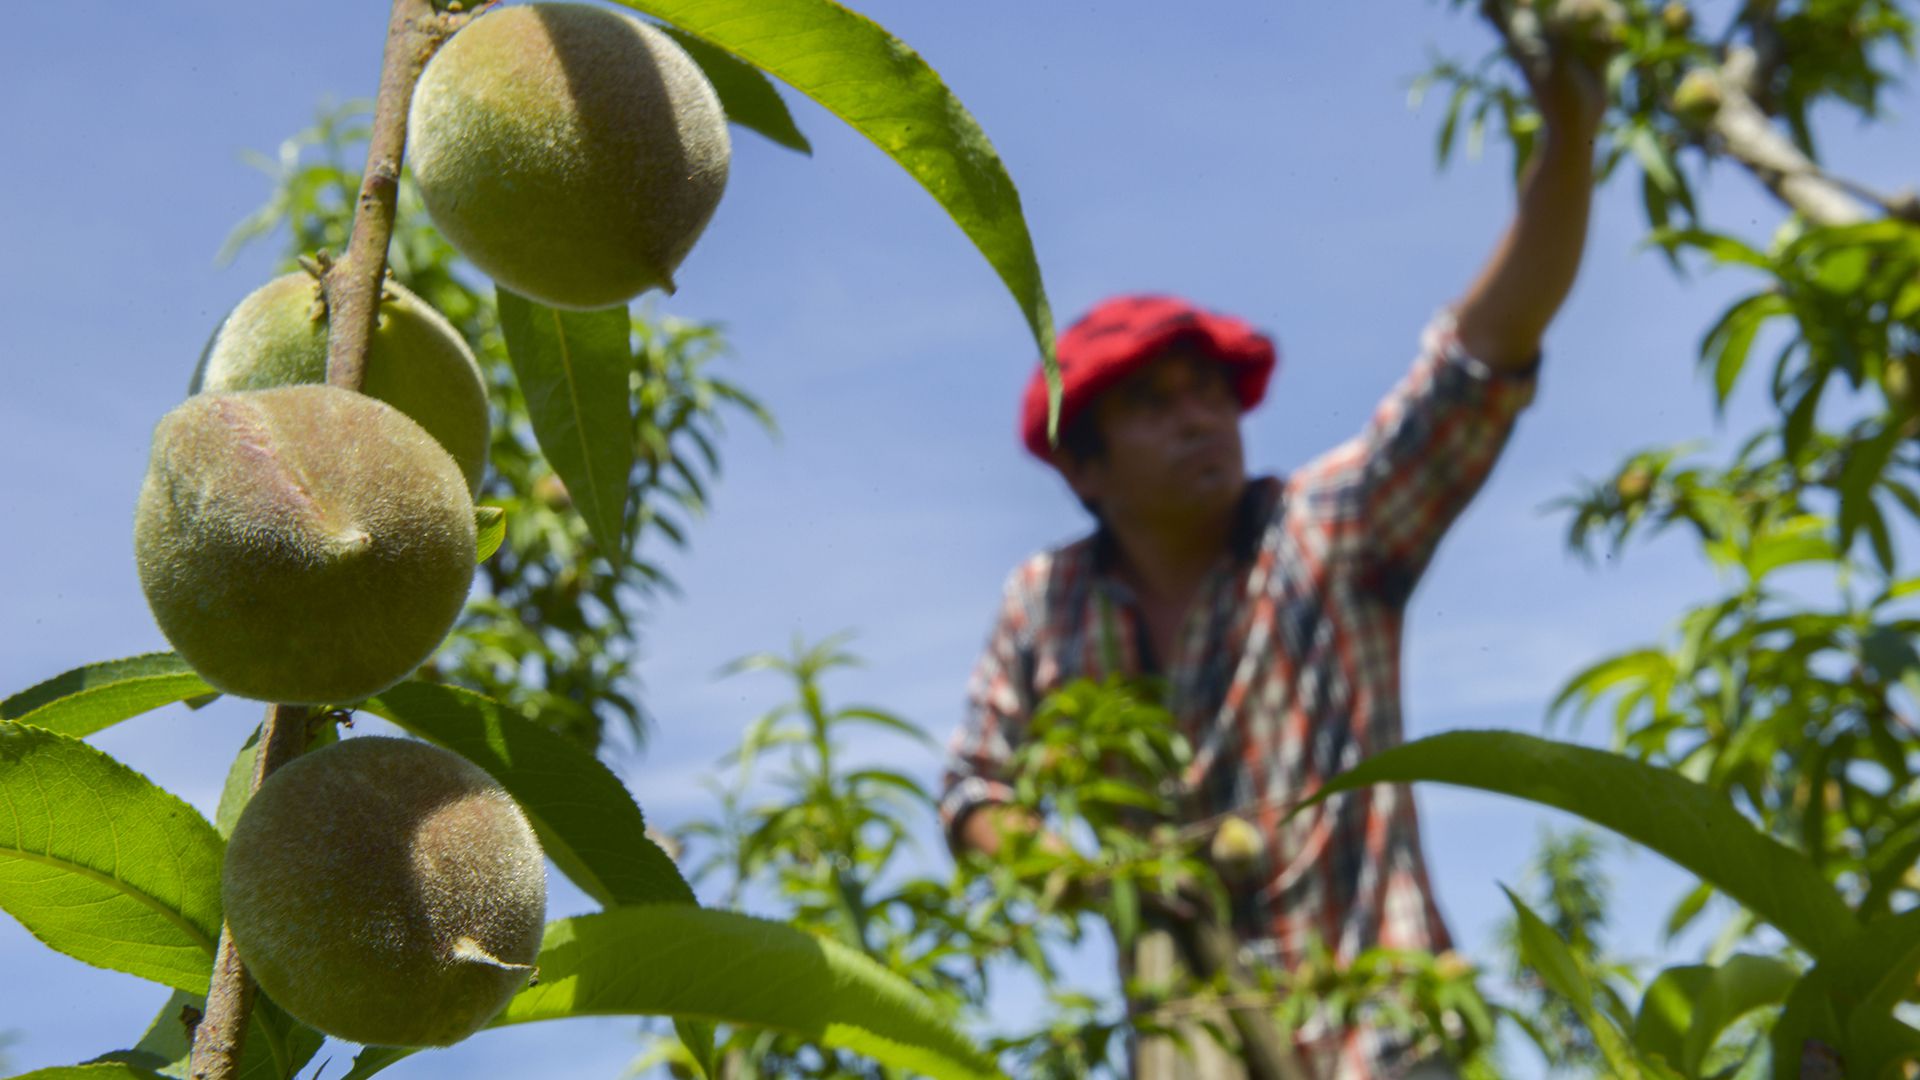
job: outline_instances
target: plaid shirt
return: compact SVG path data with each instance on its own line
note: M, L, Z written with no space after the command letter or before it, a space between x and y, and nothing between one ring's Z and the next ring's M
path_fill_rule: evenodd
M1412 370L1387 394L1362 432L1286 477L1254 479L1242 499L1229 551L1204 580L1184 619L1172 658L1154 658L1135 597L1113 574L1114 546L1103 532L1030 558L1009 577L996 624L969 682L967 716L953 739L941 813L950 832L974 807L1011 798L1002 770L1039 700L1075 678L1155 673L1167 680L1167 705L1196 749L1184 782L1197 817L1239 811L1263 831L1268 854L1262 875L1235 895L1237 930L1249 962L1293 966L1313 936L1346 960L1372 946L1441 951L1451 944L1428 883L1411 793L1404 785L1379 785L1340 796L1283 824L1286 810L1371 752L1401 743L1400 642L1408 598L1446 529L1479 489L1535 388L1533 374L1497 373L1462 350L1445 311L1426 327ZM1385 1075L1397 1049L1375 1031L1301 1033L1316 1075L1359 1080Z

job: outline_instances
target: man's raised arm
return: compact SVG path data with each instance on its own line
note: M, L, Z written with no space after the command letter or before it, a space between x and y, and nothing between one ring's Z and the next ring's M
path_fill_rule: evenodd
M1455 308L1459 341L1468 353L1499 369L1524 369L1536 360L1544 332L1570 291L1581 260L1587 231L1593 179L1593 144L1605 106L1604 50L1584 41L1581 48L1558 42L1535 63L1516 57L1531 86L1544 124L1521 183L1518 209L1491 258Z

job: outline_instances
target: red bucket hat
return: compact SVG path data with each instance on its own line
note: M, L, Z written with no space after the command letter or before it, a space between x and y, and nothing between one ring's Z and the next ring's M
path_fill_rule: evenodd
M1242 320L1209 312L1175 296L1133 293L1104 300L1058 337L1056 348L1062 385L1059 428L1064 432L1099 395L1175 344L1189 345L1227 366L1243 412L1260 403L1278 360L1273 341ZM1047 392L1043 364L1039 364L1026 387L1021 414L1021 435L1029 452L1050 463L1052 449L1046 436Z

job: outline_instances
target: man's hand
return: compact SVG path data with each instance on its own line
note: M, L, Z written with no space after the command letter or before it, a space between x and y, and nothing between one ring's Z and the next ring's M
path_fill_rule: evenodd
M1032 815L1015 807L991 803L978 806L965 817L955 835L960 847L997 859L1005 841L1043 832L1044 825ZM1044 849L1052 851L1065 851L1066 843L1048 831L1041 836L1040 842Z
M1607 106L1606 66L1620 46L1624 16L1616 0L1484 0L1481 13L1496 29L1528 85L1548 134L1590 140Z
M1541 337L1571 289L1583 252L1591 199L1593 144L1606 106L1605 65L1617 45L1617 8L1613 0L1486 0L1482 9L1531 85L1545 127L1521 185L1520 202L1514 221L1487 264L1456 308L1458 338L1468 353L1497 368L1526 368L1537 357Z

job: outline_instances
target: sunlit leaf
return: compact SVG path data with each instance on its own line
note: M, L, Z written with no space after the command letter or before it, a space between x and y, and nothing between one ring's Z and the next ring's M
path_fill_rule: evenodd
M632 365L630 317L624 307L588 312L561 311L543 306L500 287L496 292L502 333L540 450L563 482L595 541L609 559L619 562L624 554L630 476L634 461L628 381Z
M1699 1075L1708 1054L1725 1031L1753 1010L1782 1003L1801 972L1780 958L1740 954L1721 965L1688 965L1666 968L1648 986L1635 1019L1633 1042L1645 1053L1659 1056L1687 1076Z
M1765 255L1734 237L1701 229L1662 229L1649 234L1646 244L1668 247L1687 247L1701 251L1720 263L1745 265L1761 269L1771 269L1772 263Z
M478 506L475 510L477 541L476 561L483 563L499 550L506 536L506 511L499 506Z
M15 721L81 738L161 706L202 697L215 691L174 653L152 653L84 666L68 671L0 701L0 721Z
M1582 714L1609 690L1625 685L1672 678L1673 662L1663 650L1643 649L1608 657L1597 662L1570 678L1547 708L1550 715L1558 714L1570 705L1575 707L1575 716Z
M1774 293L1758 293L1733 304L1703 338L1700 350L1702 363L1712 364L1716 406L1723 409L1745 364L1758 331L1767 320L1790 312L1790 306L1784 298Z
M1052 318L1029 232L1013 181L979 125L929 65L913 50L871 20L830 0L619 0L627 6L659 18L771 74L820 104L887 153L935 198L987 259L1017 302L1054 380Z
M46 945L82 961L197 993L205 993L221 923L219 881L224 845L218 833L193 808L82 740L19 724L0 724L0 802L9 812L0 818L0 905Z
M788 108L766 76L754 67L739 60L726 51L673 27L664 28L698 65L714 90L729 121L762 135L778 145L805 154L812 154L811 144L798 129Z
M826 1047L847 1050L913 1074L960 1080L1001 1076L989 1058L973 1046L911 985L858 953L782 924L685 905L636 906L550 923L538 961L540 980L517 995L491 1027L583 1016L647 1015L691 1018L786 1032ZM368 1051L348 1078L362 1080L408 1051Z
M1515 912L1519 927L1518 943L1521 957L1538 974L1549 989L1569 1002L1584 1023L1610 1067L1609 1075L1625 1080L1636 1080L1647 1075L1628 1048L1625 1036L1595 1005L1596 989L1571 952L1554 930L1511 891L1502 886Z
M1509 731L1455 731L1380 751L1329 782L1295 814L1334 794L1377 783L1427 781L1449 783L1507 795L1561 809L1616 832L1668 858L1748 908L1816 956L1824 956L1857 930L1858 922L1841 898L1805 857L1758 830L1714 792L1673 772L1608 752Z
M1664 929L1664 938L1669 944L1684 931L1704 910L1714 894L1713 886L1701 882L1693 888L1678 902L1670 913Z
M926 732L899 717L874 708L851 707L838 710L834 715L835 720L872 725L895 732L925 746L932 746L936 743Z
M1830 533L1830 520L1818 515L1799 515L1773 526L1757 538L1748 551L1745 564L1749 577L1756 583L1780 568L1808 563L1833 561L1838 555Z

